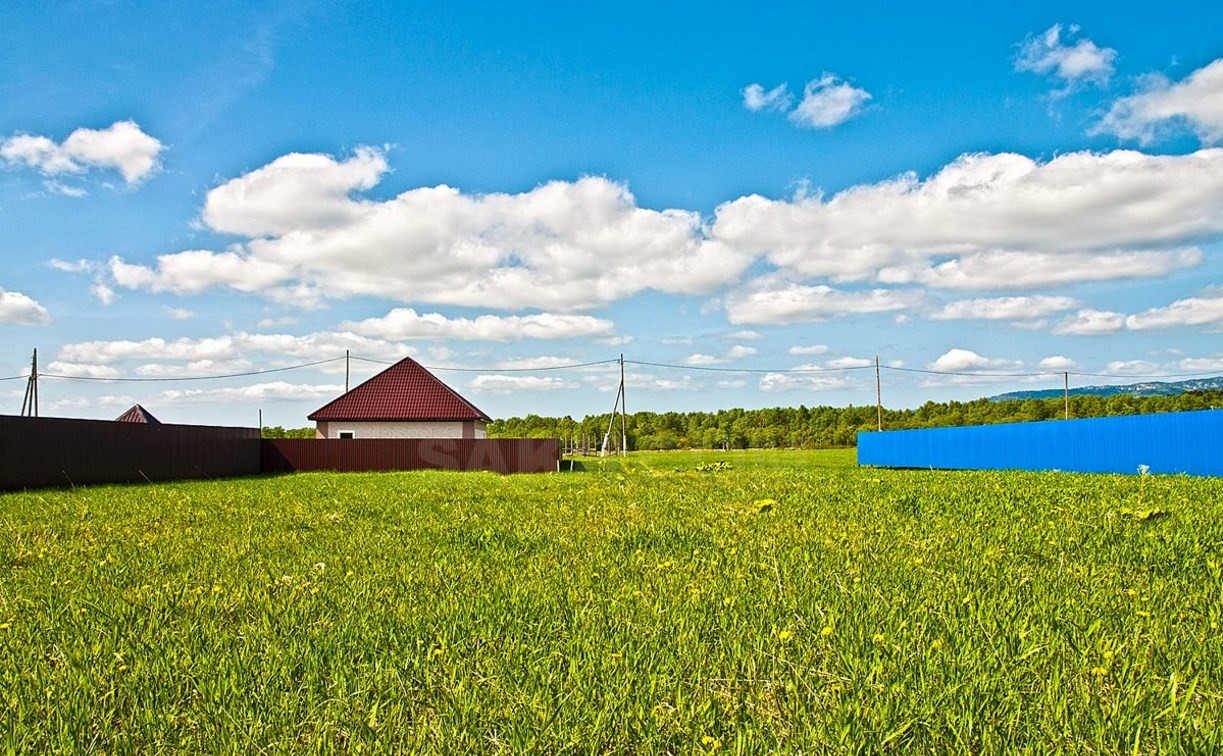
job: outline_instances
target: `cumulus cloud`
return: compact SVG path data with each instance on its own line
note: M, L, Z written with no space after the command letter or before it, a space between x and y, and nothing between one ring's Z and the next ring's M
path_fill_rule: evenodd
M951 302L931 314L930 318L936 320L949 320L972 319L1023 321L1038 319L1060 311L1071 309L1079 305L1075 299L1062 296L1018 296L972 299Z
M841 80L833 74L825 73L820 79L811 81L805 85L803 97L789 116L792 121L799 125L815 129L825 129L838 125L858 114L871 96L866 90L857 88Z
M789 373L768 373L761 378L758 383L759 390L770 393L798 391L822 391L851 388L856 385L852 379L843 375L809 375Z
M344 392L343 384L298 384L281 381L274 381L237 387L178 390L169 390L158 393L150 403L162 405L211 403L257 400L264 401L320 400L333 398Z
M16 134L0 142L0 159L11 165L23 165L34 169L47 176L84 173L92 168L117 170L129 186L137 184L152 175L160 166L159 157L165 147L160 141L142 131L138 124L131 120L117 122L102 130L80 128L74 131L60 144L45 136L25 134ZM78 197L83 190L64 187L62 193Z
M794 98L785 82L767 91L760 83L752 83L742 90L744 107L753 112L765 111L788 112L789 119L796 125L814 129L828 129L846 121L858 114L871 97L869 92L846 83L834 74L826 73L819 78L805 83L802 99L792 108Z
M837 369L852 369L868 367L874 364L873 360L865 358L851 357L847 356L828 360L825 364L827 367Z
M915 283L959 289L997 289L1048 286L1086 280L1152 276L1199 263L1202 252L1192 245L1223 235L1223 149L1206 149L1187 155L1151 155L1130 151L1069 153L1043 164L1018 154L972 154L962 156L924 181L911 173L878 183L852 187L832 196L802 194L786 201L750 195L719 205L711 231L714 239L745 253L761 255L776 266L800 276L848 281L874 278L885 283Z
M56 360L47 365L44 372L49 374L76 377L99 378L114 378L120 376L120 371L115 368L106 365L86 364L67 362Z
M1174 83L1166 77L1156 74L1145 77L1142 91L1117 100L1097 125L1091 131L1095 134L1106 133L1145 144L1153 142L1165 131L1182 124L1193 130L1204 143L1217 143L1223 140L1223 59L1219 59L1195 71L1182 81Z
M730 341L752 341L762 339L763 335L757 331L749 329L743 329L726 334L722 336L723 340Z
M128 360L190 362L204 360L219 362L242 359L254 353L311 361L343 355L345 349L373 359L397 359L403 357L406 350L400 345L347 332L319 332L298 336L283 334L256 334L240 332L233 334L195 339L186 337L169 340L158 337L141 340L86 341L64 344L58 350L57 359L67 362L100 365L115 365Z
M927 369L939 372L980 372L984 373L1018 369L1022 363L999 358L988 358L970 350L959 348L952 348L927 365Z
M1059 371L1075 370L1078 366L1075 360L1061 355L1056 355L1042 359L1039 364L1041 368L1047 370Z
M1146 360L1115 360L1107 364L1105 371L1118 377L1149 377L1156 376L1168 372L1156 363Z
M683 363L692 366L701 366L721 364L757 354L756 348L743 345L735 345L720 355L709 355L696 353L684 358Z
M829 347L825 345L808 345L804 346L792 346L787 351L788 354L798 356L816 356L825 354L829 351Z
M890 284L923 284L932 287L959 290L1033 289L1084 282L1130 278L1145 279L1160 277L1173 271L1198 265L1204 257L1200 249L1189 248L1163 251L1131 251L1104 253L987 252L975 253L936 264L924 263L886 267L877 272L878 281Z
M914 307L921 301L921 292L903 290L877 289L865 291L843 291L824 285L804 285L776 277L764 277L728 295L726 302L727 317L733 324L785 324L823 320L836 316L897 311Z
M360 147L348 160L338 161L327 155L292 153L278 158L269 164L223 184L208 192L201 216L203 223L213 230L250 237L276 236L345 227L358 219L362 212L362 203L353 197L354 193L373 188L389 169L384 153L374 148Z
M473 318L449 318L438 313L419 314L412 308L396 308L383 317L345 323L341 327L366 335L392 340L431 339L496 341L501 342L529 339L551 340L611 335L615 327L613 321L581 315L538 314L523 316L505 316L483 315Z
M927 370L945 374L924 377L919 385L930 387L977 385L1033 379L1016 375L1024 367L1022 362L1003 358L993 358L984 356L974 351L960 348L952 348L925 366Z
M289 155L210 191L200 220L208 227L249 237L224 251L192 250L160 256L153 265L132 264L116 257L109 265L115 281L122 287L193 294L214 287L260 292L289 303L307 304L365 294L395 300L512 309L578 310L601 306L648 289L670 293L703 294L737 278L751 262L751 257L705 237L699 212L642 209L625 186L600 177L551 182L519 194L470 195L448 186L415 188L382 202L355 196L374 185L388 169L382 152L364 147L345 161L322 155Z
M744 88L742 92L744 107L753 112L764 110L787 111L794 100L788 89L788 84L784 83L766 91L760 83L753 83Z
M1054 94L1066 94L1080 83L1089 82L1102 86L1106 84L1114 71L1114 61L1118 52L1111 48L1101 48L1089 39L1080 39L1072 44L1062 41L1063 26L1056 24L1038 36L1030 37L1021 43L1019 53L1014 63L1016 71L1027 71L1060 79L1065 85L1065 89ZM1070 26L1068 37L1072 37L1078 33L1078 26Z
M1114 333L1122 329L1126 318L1122 313L1089 309L1081 309L1075 314L1064 319L1053 328L1053 333L1060 335L1096 335Z
M513 394L525 391L546 391L578 388L581 384L567 379L548 376L517 376L482 374L477 376L468 383L468 388L476 393Z
M1132 330L1143 330L1165 328L1180 326L1207 326L1210 331L1223 330L1223 291L1209 295L1178 300L1165 307L1154 308L1124 318L1126 327Z
M0 324L42 325L50 322L50 316L47 310L35 300L22 293L0 289Z

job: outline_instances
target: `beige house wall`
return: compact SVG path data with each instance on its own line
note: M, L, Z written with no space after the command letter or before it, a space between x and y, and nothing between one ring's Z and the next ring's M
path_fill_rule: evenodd
M316 431L316 438L338 439L341 431L351 431L356 439L367 438L487 438L486 424L481 421L414 422L318 421Z

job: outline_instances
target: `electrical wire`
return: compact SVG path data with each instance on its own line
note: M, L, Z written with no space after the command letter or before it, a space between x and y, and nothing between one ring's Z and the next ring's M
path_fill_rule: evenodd
M345 359L343 356L329 359L285 367L210 376L149 377L116 377L76 376L39 372L39 378L52 378L68 380L107 382L174 382L211 380L262 375L296 370L330 363Z
M807 373L840 372L869 369L875 367L872 365L817 368L760 369L720 367L691 365L681 365L632 360L624 360L625 364L629 364L681 370L705 371L739 373Z
M983 378L1037 378L1067 375L1072 376L1123 379L1159 379L1213 376L1220 374L1219 370L1178 373L1143 374L1099 373L1072 371L1006 372L984 372L950 371L879 365L880 370L943 376ZM342 355L332 358L278 368L205 376L152 377L117 377L77 376L45 372L40 372L38 377L65 380L103 382L178 382L201 381L257 376L303 369L345 360ZM677 364L625 359L624 364L666 369L747 374L810 374L867 370L874 368L873 364L837 367L781 368L743 368ZM587 368L620 363L618 358L565 365L513 368L470 368L443 366L424 366L431 371L474 373L505 373L557 371ZM350 360L392 366L395 362L350 355ZM1 377L0 381L27 379L28 375Z
M513 372L534 372L576 369L618 363L619 358L599 361L565 365L524 368L471 368L428 366L421 366L430 371L494 373ZM351 359L359 361L379 364L392 365L397 363L353 356Z

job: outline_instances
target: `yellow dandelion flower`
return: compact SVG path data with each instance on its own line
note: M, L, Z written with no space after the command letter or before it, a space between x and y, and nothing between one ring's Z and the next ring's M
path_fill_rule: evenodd
M886 637L883 633L878 633L873 636L873 641L877 644L881 644L886 641Z
M821 631L821 636L826 637L833 635L834 631L833 627L830 625L826 625Z
M793 633L790 629L786 629L781 631L777 634L778 639L783 642L788 640L793 637Z
M11 624L7 622L3 623L0 623L0 630L7 630L10 628Z
M1108 671L1106 668L1099 666L1092 668L1091 673L1096 676L1101 677L1108 675Z

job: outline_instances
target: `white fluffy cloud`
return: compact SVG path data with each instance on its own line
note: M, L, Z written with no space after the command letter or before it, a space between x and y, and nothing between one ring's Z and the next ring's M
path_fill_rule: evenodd
M1206 143L1217 143L1223 140L1223 59L1219 59L1195 71L1183 81L1173 82L1161 75L1145 76L1143 91L1116 101L1109 111L1093 129L1093 133L1111 133L1123 139L1137 140L1143 144L1151 143L1166 129L1180 123L1187 125Z
M1198 326L1207 326L1212 330L1223 330L1223 292L1215 294L1178 300L1165 307L1150 309L1144 312L1128 316L1125 320L1126 327L1132 330L1142 330L1191 325Z
M507 394L513 394L524 391L546 391L578 388L581 385L574 381L562 378L547 376L519 376L483 374L477 376L468 383L468 388L478 393Z
M1063 26L1056 24L1038 36L1030 37L1020 45L1020 52L1014 63L1016 71L1028 71L1061 79L1067 89L1057 94L1065 94L1081 81L1105 85L1114 71L1115 49L1101 48L1089 39L1081 39L1069 45L1062 38ZM1078 26L1070 26L1070 37L1078 32Z
M50 316L47 310L36 301L28 296L18 292L0 289L0 324L42 325L50 322Z
M1039 364L1041 368L1045 370L1062 371L1075 370L1078 366L1076 361L1068 357L1060 355L1054 355L1041 360Z
M760 83L752 83L742 90L744 107L753 112L763 111L788 112L789 119L796 125L814 129L828 129L845 122L859 113L872 96L866 90L854 87L833 74L825 73L819 78L805 83L802 99L792 108L794 98L785 82L767 91Z
M1203 253L1196 248L1161 251L1131 251L1104 253L1047 252L980 252L935 264L923 262L882 268L876 274L880 282L891 284L922 284L933 287L955 290L986 290L1033 289L1087 282L1129 278L1146 279L1160 277L1176 270L1195 266L1203 260Z
M125 361L178 361L191 362L205 360L220 362L243 359L254 352L297 360L312 361L342 356L346 349L367 358L388 360L402 358L407 350L401 345L346 332L319 332L298 336L283 334L255 334L240 332L234 334L196 339L184 338L169 340L157 337L138 341L126 340L77 342L61 345L56 358L64 362L98 365L115 365Z
M718 206L711 233L714 238L747 254L762 255L775 265L804 277L844 280L874 279L887 283L922 283L932 286L983 290L1056 285L1079 281L1156 275L1200 262L1201 252L1192 245L1223 235L1223 149L1206 149L1187 155L1151 155L1130 151L1069 153L1043 164L1018 154L966 154L923 181L911 173L887 181L849 188L829 198L817 194L776 201L752 194Z
M768 373L759 380L758 387L761 391L773 393L796 391L823 391L850 388L857 384L848 376L836 374L807 374L785 373Z
M805 85L802 99L790 114L790 119L797 124L814 129L831 128L857 115L871 96L866 90L857 88L841 80L833 74L825 73L820 79L811 81Z
M825 354L829 351L829 347L825 345L809 345L805 346L792 346L787 351L788 354L798 356L816 356Z
M960 348L952 348L927 365L927 369L939 372L980 372L985 373L1003 370L1012 371L1021 367L1020 363L1014 361L998 358L987 358L973 351Z
M736 324L784 324L822 320L837 316L897 311L912 308L920 302L922 293L913 291L882 289L863 291L842 291L823 285L804 285L776 277L764 277L727 296L726 306L729 322Z
M742 89L744 107L751 111L770 110L787 111L794 100L788 89L788 85L784 83L766 91L760 83L753 83Z
M930 315L931 320L944 320L977 319L1022 321L1043 318L1053 313L1074 308L1078 303L1072 298L1060 296L1019 296L1007 297L983 298L950 302Z
M317 400L331 399L343 393L344 389L343 385L325 384L298 384L281 381L274 381L238 387L200 389L172 390L163 391L150 400L150 404L163 405L209 403L244 401L287 401L312 399Z
M1053 328L1053 333L1060 335L1098 335L1118 332L1124 325L1125 317L1122 313L1089 309L1081 309L1076 313L1064 319Z
M458 340L478 340L504 342L525 339L539 339L548 340L612 335L615 328L613 321L581 315L538 314L523 316L505 316L483 315L473 318L449 318L438 313L419 314L412 308L396 308L383 317L341 324L343 328L362 334L390 340L433 339Z
M720 355L709 355L696 353L684 358L683 363L692 366L701 366L721 364L757 354L757 349L743 345L735 345Z
M119 172L128 185L137 184L155 172L159 166L159 157L165 146L158 140L147 134L134 121L121 121L99 130L80 128L74 131L60 144L45 136L16 134L0 142L0 159L11 164L31 167L48 176L83 173L92 168L113 169ZM65 195L80 196L81 190L63 186Z
M210 191L201 220L209 227L250 237L225 251L192 250L160 256L151 267L113 259L109 265L115 281L125 287L193 294L217 286L261 292L283 301L308 304L331 298L368 295L396 300L510 309L527 308L577 310L600 306L651 288L668 293L705 294L737 278L751 262L751 256L704 237L701 216L691 211L642 209L625 186L597 177L552 182L520 194L469 195L447 186L412 189L383 202L353 196L375 184L388 169L383 154L365 147L343 162L325 155L289 155Z

